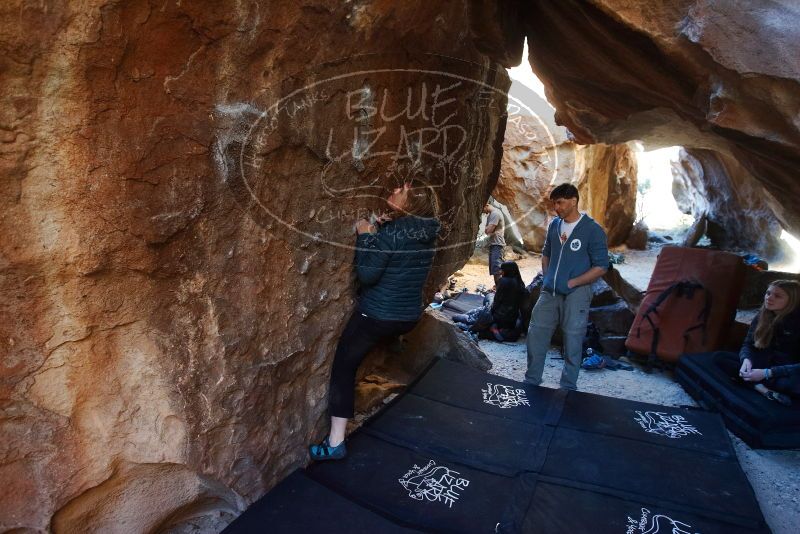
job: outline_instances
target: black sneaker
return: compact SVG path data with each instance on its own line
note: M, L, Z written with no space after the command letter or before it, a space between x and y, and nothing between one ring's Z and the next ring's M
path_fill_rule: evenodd
M772 390L768 390L765 394L766 398L788 407L792 405L792 401L789 396Z

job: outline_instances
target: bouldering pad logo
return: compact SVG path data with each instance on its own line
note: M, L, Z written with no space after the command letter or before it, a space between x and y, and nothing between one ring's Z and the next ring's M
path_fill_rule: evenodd
M469 486L470 481L460 476L459 472L452 470L445 466L437 465L434 460L430 460L423 468L415 465L397 481L408 491L409 497L418 501L441 502L451 508L459 498L462 491Z
M661 514L653 514L648 508L641 508L641 512L638 519L628 516L626 524L626 534L700 534L695 532L693 527L687 523L673 519L671 517Z
M521 389L517 389L507 385L487 383L487 388L481 390L483 395L483 402L490 405L505 409L523 406L530 406L529 400L527 399L525 390Z
M703 434L694 426L690 424L683 416L677 415L669 415L665 412L647 411L642 412L637 410L634 419L646 432L674 439L682 438L690 434L701 435Z
M575 252L576 252L580 249L582 244L580 240L576 238L577 239L573 239L570 243L570 249Z

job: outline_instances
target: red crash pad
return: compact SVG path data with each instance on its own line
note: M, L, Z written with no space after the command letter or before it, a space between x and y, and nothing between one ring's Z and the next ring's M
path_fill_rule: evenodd
M655 356L667 362L676 362L683 353L715 351L723 347L730 327L735 317L737 303L743 286L746 267L739 256L725 252L694 248L667 246L660 253L650 282L625 344L630 351L643 355Z

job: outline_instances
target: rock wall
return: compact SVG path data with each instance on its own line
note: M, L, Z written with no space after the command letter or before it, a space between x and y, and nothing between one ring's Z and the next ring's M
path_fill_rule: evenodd
M0 173L0 481L0 527L4 530L104 531L215 530L305 459L304 445L321 430L328 368L335 341L352 305L351 261L352 219L380 208L385 189L414 173L436 181L446 211L433 284L470 255L481 209L499 172L507 78L492 61L508 66L518 61L524 35L529 36L531 65L546 85L559 119L583 143L619 144L629 140L712 149L736 159L766 188L768 202L783 225L797 233L800 227L799 61L800 16L794 2L713 2L709 0L667 0L646 3L623 0L392 2L209 0L42 2L8 1L0 4Z
M528 250L540 251L544 243L551 210L548 199L549 192L554 184L578 181L582 169L576 168L575 146L568 138L563 128L544 128L539 117L519 116L510 118L506 128L500 174L493 196L507 207L520 233L524 247Z
M800 163L800 123L796 120L800 102L800 64L797 44L800 40L800 8L791 0L764 2L717 2L709 0L665 0L654 2L623 0L536 0L528 4L510 4L508 8L519 10L529 42L529 59L533 69L545 85L549 100L557 109L557 122L569 128L579 143L619 143L639 138L654 147L675 145L716 150L734 158L766 188L768 203L784 227L800 234L800 184L795 175Z
M706 216L707 224L706 233L714 245L727 250L736 249L756 253L769 259L781 253L783 246L780 237L782 228L769 204L769 194L738 161L729 156L714 151L699 149L681 150L678 161L672 162L673 194L681 211L696 217Z
M606 231L609 246L617 246L626 242L636 219L637 175L637 162L634 151L629 144L612 145L596 144L585 146L578 146L577 158L583 161L580 165L583 171L577 184L582 208L590 214Z
M506 130L500 177L493 193L494 197L508 207L523 238L523 243L527 250L540 251L544 243L547 227L551 218L551 205L548 195L553 186L563 183L573 183L578 187L580 196L580 209L587 212L606 229L611 247L625 242L635 221L637 166L634 152L629 145L577 145L569 139L564 129L547 123L547 117L520 116L510 118Z
M323 429L328 371L336 339L354 303L351 273L353 219L380 208L387 189L412 174L436 183L442 201L444 227L432 285L470 255L482 205L492 189L499 169L508 79L489 56L508 62L506 47L491 45L503 33L484 16L495 11L492 2L211 1L31 2L16 0L0 5L0 173L0 456L0 530L150 532L169 529L215 531L306 459L305 445Z

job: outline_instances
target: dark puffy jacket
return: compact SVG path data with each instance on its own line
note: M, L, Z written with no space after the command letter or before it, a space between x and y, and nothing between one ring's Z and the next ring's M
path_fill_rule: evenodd
M382 224L376 234L360 234L357 239L355 260L357 276L360 283L359 302L358 310L372 318L383 320L402 321L418 321L424 308L423 299L423 289L433 261L437 236L440 226L438 220L408 216Z

